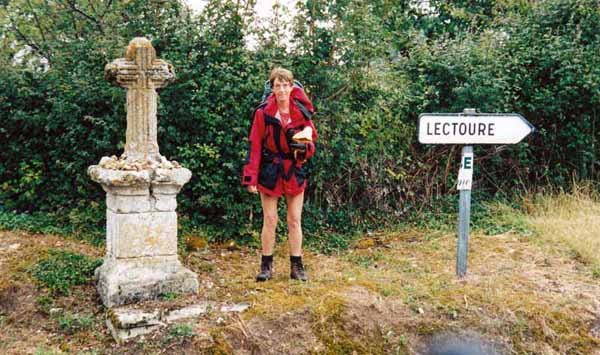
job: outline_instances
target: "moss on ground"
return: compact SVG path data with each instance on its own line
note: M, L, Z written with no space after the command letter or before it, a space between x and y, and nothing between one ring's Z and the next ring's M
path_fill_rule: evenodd
M346 308L345 300L341 296L330 295L314 308L312 313L313 317L312 329L319 339L325 345L327 354L347 354L355 352L361 354L373 354L382 353L382 349L377 349L381 346L371 347L373 344L363 341L366 339L361 339L355 334L350 333L346 327L344 315Z

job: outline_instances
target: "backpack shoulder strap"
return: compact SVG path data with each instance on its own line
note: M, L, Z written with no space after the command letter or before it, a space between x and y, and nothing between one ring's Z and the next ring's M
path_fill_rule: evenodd
M296 104L306 120L311 120L314 113L307 109L305 105L299 100L298 99L294 99L295 104Z
M264 82L263 94L261 100L262 103L265 103L268 97L271 93L272 91L269 80L268 80Z
M261 102L254 110L253 115L254 117L254 113L255 114L257 110L262 109L265 107L266 107L267 103L268 102L265 101Z

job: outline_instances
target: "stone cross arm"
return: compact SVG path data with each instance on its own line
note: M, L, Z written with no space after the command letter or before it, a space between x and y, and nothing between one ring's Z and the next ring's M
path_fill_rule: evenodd
M161 59L157 59L155 51L148 39L141 37L132 39L127 48L125 58L118 58L105 66L105 76L107 80L114 84L125 88L136 89L149 89L160 88L165 86L174 79L175 75L171 64Z

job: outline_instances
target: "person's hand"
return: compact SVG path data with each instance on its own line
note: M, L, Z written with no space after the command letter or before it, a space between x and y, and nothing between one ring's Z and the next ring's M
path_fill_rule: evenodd
M257 194L258 193L257 186L255 185L251 185L247 186L248 193L249 192L253 194Z
M295 160L301 163L305 163L306 161L307 144L303 143L292 143L291 146L293 152L294 160Z

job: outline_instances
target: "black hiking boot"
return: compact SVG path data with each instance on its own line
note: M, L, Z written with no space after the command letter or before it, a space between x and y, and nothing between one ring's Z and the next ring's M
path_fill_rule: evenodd
M263 255L261 259L261 266L259 274L255 277L257 282L261 282L266 281L272 278L273 264L273 256L271 255L267 256Z
M291 264L290 265L291 267L290 278L303 281L307 281L307 277L302 262L301 256L291 256L290 259Z

